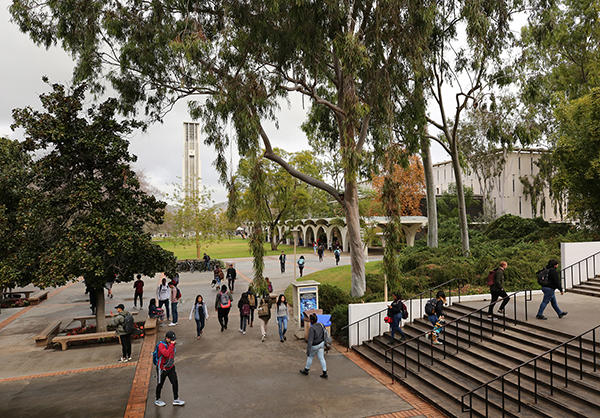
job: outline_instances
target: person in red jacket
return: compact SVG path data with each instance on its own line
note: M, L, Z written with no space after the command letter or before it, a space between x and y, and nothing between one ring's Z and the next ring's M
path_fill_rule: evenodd
M156 389L156 396L155 405L163 407L167 404L160 399L161 391L165 380L168 378L172 384L174 400L172 405L182 406L186 403L178 398L178 381L174 363L175 354L176 336L173 331L167 331L165 338L166 339L158 344L158 350L157 373L158 383Z

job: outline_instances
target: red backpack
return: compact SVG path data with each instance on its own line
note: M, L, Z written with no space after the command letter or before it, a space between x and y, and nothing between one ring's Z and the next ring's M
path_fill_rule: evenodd
M490 286L494 285L495 281L495 276L497 269L493 269L495 270L490 270L487 277L487 285Z

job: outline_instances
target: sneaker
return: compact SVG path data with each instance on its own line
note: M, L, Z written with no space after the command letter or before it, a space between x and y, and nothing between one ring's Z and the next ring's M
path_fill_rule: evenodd
M177 406L181 406L185 405L185 401L179 399L175 399L173 402L173 405Z
M174 326L177 324L172 322L167 325L169 326Z
M221 327L221 332L225 331L224 330L224 328L222 325Z
M543 315L536 315L536 319L543 320L547 320L548 318Z
M132 357L130 355L127 359L127 361L132 361Z
M488 320L489 319L492 319L493 317L493 315L487 315Z
M124 357L122 357L117 361L122 362L127 362L127 359Z
M261 342L264 342L266 335L263 334L261 340Z
M243 331L242 334L245 335L246 335L246 331Z
M437 345L441 345L444 344L440 341L434 341L433 344Z
M284 341L288 341L287 340L286 336L283 337Z
M323 371L321 375L319 376L322 378L327 379L328 377L327 371Z
M498 308L498 313L504 314L505 313L505 309L504 308L500 308L499 310Z
M282 339L280 339L280 342L283 343L285 341Z
M163 401L159 399L158 399L156 400L155 400L154 404L157 406L162 407L166 405L167 404Z
M240 331L238 332L243 333L243 330L241 329L238 330Z
M566 312L561 312L563 313L559 314L559 318L561 318L567 315L569 313L565 311Z
M298 371L300 372L300 373L304 375L308 375L309 374L309 370L305 368Z

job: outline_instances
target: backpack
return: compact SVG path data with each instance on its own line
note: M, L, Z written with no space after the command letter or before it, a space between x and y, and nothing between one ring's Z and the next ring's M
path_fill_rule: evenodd
M249 305L252 307L252 306L256 306L256 298L254 294L248 294Z
M408 317L408 310L405 304L402 301L402 309L403 309L402 313L402 317L403 319L407 319Z
M433 299L428 300L425 306L425 313L428 315L433 315L435 312L435 307L437 302L436 299L432 298Z
M298 261L298 265L301 266L303 266L305 262L305 260L303 259L299 259Z
M495 281L495 276L497 269L492 269L494 270L490 270L487 277L487 285L490 286L494 285Z
M548 287L550 285L549 270L550 269L545 268L537 272L537 280L540 285L544 287Z
M156 345L152 355L153 357L153 363L154 365L158 365L159 357L161 357L159 354L158 348L161 343L165 345L166 349L167 347L167 343L164 341L159 341Z
M176 299L180 299L182 295L181 296L181 292L179 288L176 288Z
M270 311L268 303L264 302L258 307L258 316L261 317L270 317Z
M271 283L268 284L268 289L269 293L273 292L273 288Z
M223 308L227 308L231 307L231 300L228 294L225 292L226 293L221 293L220 298L220 307Z
M125 315L123 327L125 332L128 334L132 334L134 332L135 328L133 316L129 313Z
M241 310L242 317L243 316L249 316L251 311L250 306L249 304L243 304Z

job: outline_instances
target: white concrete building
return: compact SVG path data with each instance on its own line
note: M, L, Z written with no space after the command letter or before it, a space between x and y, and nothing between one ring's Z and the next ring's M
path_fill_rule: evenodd
M183 166L182 187L185 194L194 194L199 191L201 182L201 168L200 155L199 124L197 123L184 122L184 143Z
M534 213L530 197L526 195L520 177L527 177L533 183L533 177L540 172L536 162L545 151L539 150L518 149L507 153L505 157L505 163L498 175L486 177L481 173L476 173L470 166L468 172L463 171L463 186L472 188L474 196L480 196L484 202L484 212L486 216L497 217L508 214L529 218L534 218ZM456 182L451 161L433 164L433 173L436 195L447 192L450 186ZM551 222L560 222L565 220L557 209L556 213L547 188L544 192L544 205L539 198L535 216L540 216L545 220Z

